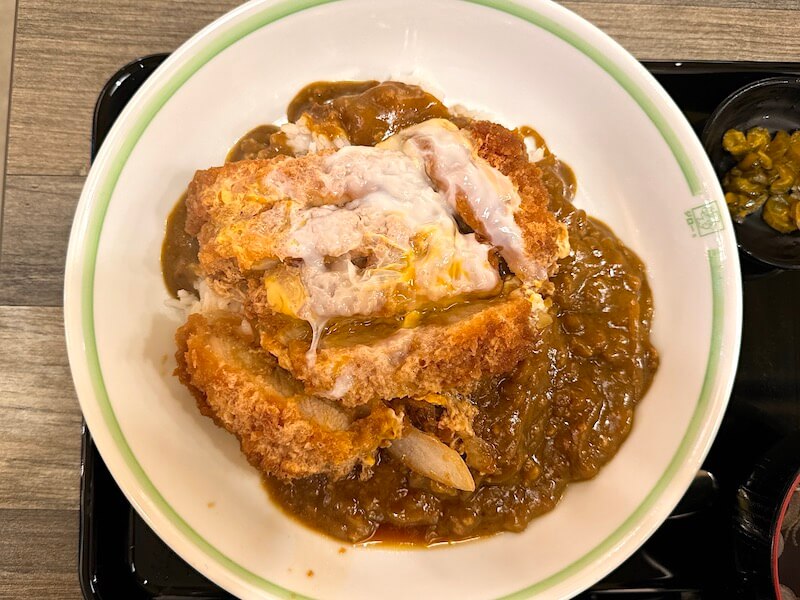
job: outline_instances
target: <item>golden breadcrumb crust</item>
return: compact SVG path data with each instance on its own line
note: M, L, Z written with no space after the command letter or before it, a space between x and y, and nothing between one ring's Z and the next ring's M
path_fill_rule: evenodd
M206 315L194 314L176 333L177 376L194 394L200 411L238 438L243 452L251 464L263 472L286 478L293 478L325 473L334 478L344 476L359 462L371 464L377 447L400 435L402 423L398 415L382 403L377 403L359 419L357 414L345 430L331 430L314 421L301 410L302 388L291 376L278 366L274 358L255 344L252 335L243 331L241 315L220 311Z
M548 318L545 314L532 314L531 302L520 293L512 293L509 297L490 301L478 301L453 309L448 319L441 323L425 324L409 329L400 329L388 337L371 343L318 349L313 365L307 360L306 353L309 347L307 336L295 340L275 325L286 321L261 318L258 327L262 346L277 357L280 364L304 383L306 392L338 400L345 406L355 406L377 400L445 392L470 393L482 379L509 372L531 349L538 329Z
M566 255L568 240L566 229L563 224L559 223L549 209L550 196L542 180L541 170L529 161L523 138L517 133L492 122L484 121L472 121L464 128L475 145L479 156L485 160L492 166L511 179L521 198L520 208L515 215L515 221L522 231L527 256L537 264L550 265L551 275L556 267L556 260ZM479 222L473 218L466 222L477 231L481 231Z
M334 479L345 475L357 464L370 464L377 449L400 435L403 418L385 403L396 398L423 398L431 394L468 394L483 380L510 372L532 349L539 330L550 322L545 310L512 285L499 298L471 301L434 318L424 318L419 326L395 329L389 334L330 346L323 341L313 360L309 362L310 326L304 321L273 312L267 303L263 269L276 235L280 235L282 212L287 196L312 206L348 200L329 196L319 175L324 154L243 161L197 172L188 190L186 230L199 239L201 270L216 293L240 301L256 335L242 327L242 316L223 312L193 316L176 332L178 377L194 394L201 412L238 437L249 461L263 472L290 479L324 472ZM515 218L524 235L527 254L554 270L556 259L564 253L564 228L548 210L549 198L537 167L529 163L521 136L491 122L472 122L465 127L480 156L511 179L523 200ZM346 413L352 423L342 431L320 424L302 408L309 397ZM480 234L480 225L462 205L464 220ZM462 418L459 427L468 431L470 423Z

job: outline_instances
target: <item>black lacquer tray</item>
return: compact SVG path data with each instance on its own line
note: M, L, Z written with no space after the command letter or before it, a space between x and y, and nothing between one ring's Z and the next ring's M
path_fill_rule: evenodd
M734 559L732 541L736 491L752 470L755 463L776 441L800 429L800 271L789 272L764 267L742 255L744 286L744 319L741 357L730 405L717 438L703 467L713 476L701 477L675 512L637 553L603 580L579 597L583 599L627 598L632 600L661 599L753 598L753 592L746 591ZM126 501L97 452L87 429L83 430L79 563L80 580L85 599L142 600L227 599L232 598L179 559L148 527ZM731 92L756 79L783 74L800 74L800 63L649 62L645 64L679 105L698 134L713 109ZM97 99L92 136L93 157L117 116L139 87L166 57L155 55L131 62L110 79Z

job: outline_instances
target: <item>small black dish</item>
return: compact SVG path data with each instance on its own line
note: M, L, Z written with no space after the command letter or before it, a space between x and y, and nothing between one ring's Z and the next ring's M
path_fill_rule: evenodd
M746 130L758 126L766 128L772 133L778 130L794 131L800 129L800 78L788 76L763 79L742 87L731 94L715 109L702 132L701 139L704 147L720 180L737 162L722 148L723 133L732 128ZM740 250L759 261L772 266L785 269L800 269L800 232L784 234L769 227L762 218L760 210L734 225Z

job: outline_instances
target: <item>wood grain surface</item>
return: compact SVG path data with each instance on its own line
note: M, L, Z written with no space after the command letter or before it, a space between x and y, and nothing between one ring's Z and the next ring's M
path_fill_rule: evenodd
M169 51L237 3L230 0L83 0L79 2L52 2L48 0L19 0L14 54L6 172L6 190L0 241L0 600L80 599L77 572L78 494L81 420L65 353L61 305L63 265L72 216L88 166L92 109L101 86L120 65L145 54ZM596 1L568 0L563 4L598 25L640 59L700 59L800 61L800 2L793 0L636 0Z

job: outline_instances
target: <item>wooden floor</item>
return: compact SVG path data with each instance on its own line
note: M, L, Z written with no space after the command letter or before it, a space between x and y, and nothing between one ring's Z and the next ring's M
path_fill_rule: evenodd
M63 264L72 215L89 165L89 137L93 104L103 83L122 64L145 54L170 51L193 33L236 4L231 0L82 0L78 2L53 2L49 0L19 0L14 51L5 194L0 241L0 599L31 600L81 597L76 574L80 437L80 415L65 354L62 319ZM573 0L562 3L601 27L641 59L800 60L800 3L796 0L635 0L593 1ZM0 22L0 46L8 35ZM0 71L0 96L4 93Z

